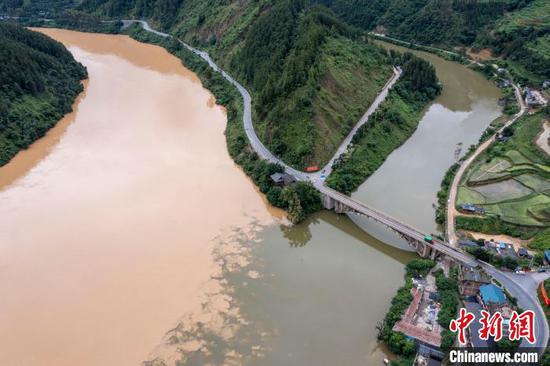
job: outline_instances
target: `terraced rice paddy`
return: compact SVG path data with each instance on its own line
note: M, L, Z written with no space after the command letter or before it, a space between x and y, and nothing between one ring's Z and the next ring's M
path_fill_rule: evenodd
M480 156L466 175L459 189L457 205L468 203L482 206L485 210L485 216L495 216L508 223L524 226L541 227L550 227L550 157L534 143L545 117L542 112L531 116L525 117L517 123L513 137L507 142L497 142L485 153Z
M514 179L509 179L504 181L490 184L473 187L472 189L485 198L485 203L492 203L516 199L526 196L534 192L531 189Z

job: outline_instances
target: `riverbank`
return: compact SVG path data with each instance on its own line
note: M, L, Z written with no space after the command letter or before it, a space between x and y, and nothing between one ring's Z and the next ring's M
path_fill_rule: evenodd
M0 22L0 40L2 44L0 51L0 59L2 63L0 98L0 167L6 164L18 153L25 150L34 142L41 138L67 114L71 112L78 95L84 90L81 81L87 78L86 69L74 59L64 46L41 34L25 29L18 25L8 24Z
M127 33L138 41L160 45L180 59L184 65L197 74L206 87L214 94L217 103L223 106L227 112L228 121L225 133L228 151L235 162L240 165L246 174L251 178L273 206L284 209L288 212L288 218L295 224L301 222L313 213L321 210L321 203L318 191L308 182L295 182L283 187L272 179L273 174L283 172L283 168L277 164L261 159L251 146L247 137L243 122L243 105L241 95L235 87L230 83L218 72L213 71L208 64L198 56L183 46L179 40L171 37L161 37L143 29L140 24L135 24L126 29Z
M2 278L0 290L11 295L0 304L0 336L4 341L2 357L5 364L33 365L46 363L58 365L139 364L164 346L164 335L184 316L188 325L199 323L229 337L236 325L218 321L230 314L237 317L236 306L225 291L222 273L228 268L236 270L248 262L247 246L240 242L254 242L262 228L278 223L252 184L228 156L224 133L226 117L224 111L212 103L212 94L204 88L196 76L162 48L137 42L126 36L115 36L48 29L42 31L65 43L75 57L88 68L89 80L86 91L61 137L51 133L40 140L51 147L27 173L0 191L1 208L0 237ZM8 164L17 165L21 160L17 157ZM39 146L32 144L30 152Z
M53 148L58 144L67 129L74 120L78 111L79 105L86 95L86 90L88 86L88 80L83 80L83 90L76 98L71 108L71 112L68 113L62 118L40 138L35 141L25 149L20 151L6 164L0 167L0 191L4 189L27 174L37 163L50 153Z

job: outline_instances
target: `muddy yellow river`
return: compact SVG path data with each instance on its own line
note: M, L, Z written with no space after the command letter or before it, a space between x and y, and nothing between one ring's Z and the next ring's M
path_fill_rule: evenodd
M110 36L44 29L47 34L64 43L89 72L89 81L73 112L44 138L0 170L0 294L0 357L3 365L136 365L146 359L181 315L199 310L205 287L213 291L211 278L219 270L211 254L213 239L227 234L233 227L246 227L253 222L269 223L272 219L262 200L246 177L233 163L226 152L224 135L225 115L195 76L161 48L138 43L124 36Z
M374 239L345 216L323 211L297 226L289 226L278 211L270 209L255 188L228 155L223 133L227 118L195 76L162 48L139 43L124 36L88 34L61 30L41 30L66 45L78 61L88 67L89 79L72 112L43 138L0 169L0 364L12 366L75 366L178 365L228 364L267 365L380 365L389 352L376 341L376 325L381 322L398 287L403 284L404 264L414 256ZM428 109L415 136L394 153L374 176L354 195L376 206L372 195L386 200L383 209L428 231L434 228L432 203L445 170L454 161L456 148L475 142L484 128L499 112L495 102L498 94L487 81L462 66L433 60L447 90ZM430 174L408 174L402 164L415 168L411 158ZM454 81L445 78L443 73L456 76ZM424 137L436 136L438 142Z

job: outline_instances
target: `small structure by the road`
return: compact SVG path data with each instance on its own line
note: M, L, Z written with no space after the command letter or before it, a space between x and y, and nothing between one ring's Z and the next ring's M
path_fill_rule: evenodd
M507 79L501 79L499 83L499 87L501 88L505 88L513 86L512 85L511 81Z
M461 210L468 212L480 214L485 214L485 209L482 207L469 203L464 203L459 206Z
M497 251L497 252L500 256L505 257L517 258L517 254L513 245L508 243L501 242L500 241L496 247Z
M472 268L466 267L461 266L459 273L459 291L462 296L476 296L479 292L481 286L492 283L490 277L484 272L480 270Z
M278 185L283 186L289 185L295 182L295 180L291 175L284 173L280 173L279 172L272 174L270 177L274 183Z
M550 264L550 248L549 250L545 250L544 252L544 256L547 263Z
M522 247L520 249L519 247L517 254L521 257L529 258L530 256L529 252L526 248Z
M525 101L528 106L532 107L543 106L547 104L547 101L542 95L539 91L526 87L524 90L525 94Z
M490 251L494 254L500 257L508 257L516 259L518 258L518 256L513 245L509 243L491 241L485 241L485 248Z

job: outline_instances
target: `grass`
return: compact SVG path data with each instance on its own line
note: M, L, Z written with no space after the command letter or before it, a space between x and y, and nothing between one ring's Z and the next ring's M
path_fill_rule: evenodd
M519 182L513 179L506 179L508 180L489 184L472 187L470 188L483 196L487 204L519 199L533 193L533 191Z
M391 76L391 68L382 66L385 61L380 58L382 54L370 52L371 45L358 45L357 43L343 37L330 37L322 49L323 56L320 65L320 69L323 74L320 83L320 88L313 102L313 122L323 144L316 144L314 152L318 165L324 165L332 156L341 142L358 120L366 111L384 85Z
M457 205L468 203L475 204L482 204L486 203L486 200L484 196L478 192L474 190L464 186L460 186L458 190L457 201Z
M524 185L539 193L548 193L550 190L550 181L541 177L537 175L529 174L523 174L514 178L520 182Z
M348 153L343 154L336 168L327 180L327 184L333 188L348 194L355 190L369 176L375 172L391 152L407 140L416 128L422 115L423 107L407 104L400 95L392 90L388 97L380 107L380 121L372 122L376 119L373 113L370 123L365 124L365 132L363 137L358 140ZM391 121L384 116L393 113L398 114L403 122L399 128L394 127Z
M509 150L505 152L505 156L511 160L514 165L525 164L529 164L532 162L524 156L518 151L514 150Z
M511 33L522 29L526 27L531 27L541 29L550 26L550 17L547 16L550 14L550 3L545 0L534 0L524 8L505 17L497 24L495 31L498 32Z
M550 59L550 35L545 35L545 36L537 38L527 44L527 48L532 51L540 53L544 58Z
M509 174L505 171L513 165L506 158L496 157L489 160L489 162L479 160L475 163L471 169L471 173L467 173L466 177L468 181L473 182L480 182L487 181L503 177Z
M487 214L497 216L502 220L514 224L525 226L535 226L544 227L548 225L548 222L542 222L533 217L530 210L537 206L539 210L546 208L550 208L550 197L543 194L534 194L526 198L516 200L497 204L488 204L483 206L486 210Z

